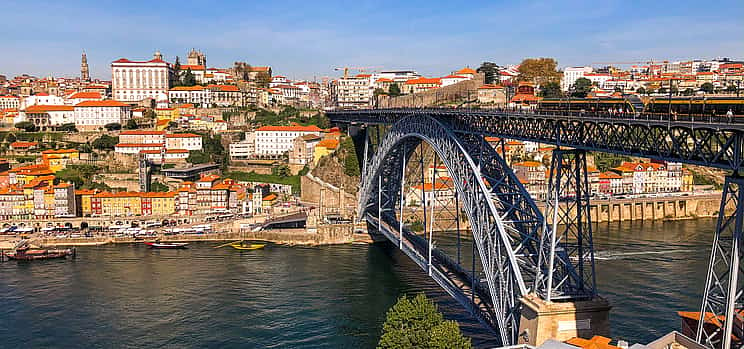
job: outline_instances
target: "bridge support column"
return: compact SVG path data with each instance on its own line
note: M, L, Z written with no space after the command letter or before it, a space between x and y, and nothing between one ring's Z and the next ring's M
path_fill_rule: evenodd
M536 285L537 294L531 294L521 299L523 305L520 322L520 343L540 345L549 338L564 340L577 336L587 338L597 335L609 336L610 331L609 320L610 304L596 294L590 204L590 189L588 183L585 151L573 149L569 150L557 149L553 151L550 173L546 211L546 217L552 224L546 227L541 241L540 258L548 262L548 269L544 270ZM614 204L610 203L608 208L611 219ZM617 206L622 216L623 205Z
M726 177L721 202L713 245L710 258L700 315L705 319L697 322L696 339L699 343L711 348L732 348L741 346L744 333L744 314L740 313L744 305L744 273L741 262L744 238L742 234L744 223L744 177L735 174ZM737 339L739 343L731 343Z

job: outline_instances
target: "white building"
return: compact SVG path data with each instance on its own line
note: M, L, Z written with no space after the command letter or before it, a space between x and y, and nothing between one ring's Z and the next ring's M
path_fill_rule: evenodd
M254 156L255 150L255 144L254 140L247 139L236 143L231 143L229 146L229 154L231 159L239 160L240 159L248 159Z
M148 151L146 150L153 151L162 151L164 144L157 144L153 143L149 144L120 143L115 146L115 152L123 154L139 154L142 150Z
M77 127L85 129L97 129L111 123L125 124L131 117L131 108L127 104L112 100L90 100L76 104L74 107L75 114L74 121Z
M561 89L564 91L568 91L573 85L577 79L584 77L593 71L592 67L586 66L584 67L566 67L563 72L563 77L561 81Z
M255 143L255 152L257 156L277 157L292 149L294 139L300 136L311 134L322 136L323 130L313 125L311 126L264 126L256 130Z
M20 107L20 101L21 101L20 97L14 96L0 96L0 110L7 109L19 109Z
M370 106L372 102L373 86L371 76L367 74L362 74L352 77L339 78L339 79L335 81L335 91L336 103L339 108L365 108Z
M133 61L123 58L115 61L111 63L112 75L112 90L113 98L120 101L140 101L147 98L152 98L156 100L167 99L169 85L172 73L171 65L163 60L162 55L158 52L156 52L153 59L148 61Z
M59 105L32 105L23 110L24 117L21 119L30 121L37 127L42 130L47 130L47 128L75 122L75 115L73 106Z
M103 98L99 92L76 92L71 94L66 97L65 104L71 105L75 105L82 102L86 101L97 100L102 100Z
M189 133L183 134L169 134L165 136L165 143L166 149L176 149L197 150L202 150L202 138L200 135Z
M119 143L140 144L165 144L165 138L166 132L164 131L133 130L127 130L121 132L119 136Z
M442 87L455 84L464 81L472 79L466 76L456 75L449 75L441 78L441 85Z
M29 106L38 105L63 105L65 100L61 97L44 93L40 93L38 94L29 96L23 99L21 103L21 108L25 108Z

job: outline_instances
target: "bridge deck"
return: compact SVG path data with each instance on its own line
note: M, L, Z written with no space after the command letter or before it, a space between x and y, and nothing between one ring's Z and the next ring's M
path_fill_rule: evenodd
M444 124L454 132L491 136L563 146L592 151L598 151L713 167L738 171L744 167L744 123L737 122L729 123L726 118L699 118L682 116L667 118L657 115L626 115L622 117L612 117L600 114L573 113L565 115L539 114L535 113L468 109L378 109L328 112L332 122L362 125L390 125L408 116L417 115L427 115Z

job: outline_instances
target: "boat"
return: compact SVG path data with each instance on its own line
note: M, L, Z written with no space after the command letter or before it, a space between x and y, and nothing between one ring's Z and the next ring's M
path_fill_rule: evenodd
M40 260L64 258L75 255L75 249L32 249L26 239L17 244L13 251L4 253L6 258L12 260L25 261Z
M188 245L188 243L164 243L156 241L154 242L144 242L144 244L154 249L186 249Z
M231 243L229 245L235 249L242 250L255 250L264 248L267 244L265 243L257 243L245 241L240 241Z

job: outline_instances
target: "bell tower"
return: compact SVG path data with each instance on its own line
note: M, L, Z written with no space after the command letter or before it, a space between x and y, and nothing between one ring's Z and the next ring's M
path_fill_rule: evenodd
M82 52L81 63L81 81L88 82L90 81L89 68L87 61L87 57L85 51Z

